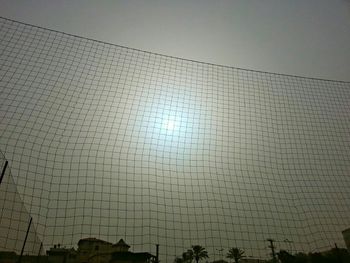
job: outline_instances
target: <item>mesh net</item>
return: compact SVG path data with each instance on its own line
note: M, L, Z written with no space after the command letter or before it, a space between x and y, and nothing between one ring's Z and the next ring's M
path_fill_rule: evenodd
M0 215L1 220L13 219L18 198L9 198L13 192L20 196L28 213L20 221L26 225L30 214L35 231L46 249L57 243L67 246L75 246L80 238L94 237L115 243L122 237L135 251L155 252L155 244L160 244L160 258L162 262L170 262L192 245L199 244L207 249L211 261L225 257L228 247L243 248L249 257L269 258L268 238L274 238L276 248L291 251L316 251L331 248L335 243L344 247L341 231L349 226L350 210L350 83L307 78L246 70L191 61L127 48L33 26L1 18L0 23L0 115L0 148L9 162L13 177L5 176L9 182L1 185L1 195L7 199ZM11 228L18 234L10 235L1 226L0 249L17 248L17 243L23 240L23 227Z
M31 222L31 217L24 204L14 182L8 165L4 157L0 155L0 162L3 173L0 188L0 251L12 251L20 254L23 248L23 254L25 255L29 254L34 255L42 254L41 240L39 238L34 227ZM2 261L0 256L0 263Z

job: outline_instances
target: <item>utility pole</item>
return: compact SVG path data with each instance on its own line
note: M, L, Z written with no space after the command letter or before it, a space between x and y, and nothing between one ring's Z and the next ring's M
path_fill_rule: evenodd
M272 239L268 239L266 240L270 242L269 248L271 248L271 254L273 258L273 262L276 263L277 261L275 251L274 240Z

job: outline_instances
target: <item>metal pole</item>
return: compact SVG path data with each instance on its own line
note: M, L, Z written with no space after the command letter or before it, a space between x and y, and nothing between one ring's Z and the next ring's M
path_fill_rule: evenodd
M339 263L343 263L342 262L341 256L340 256L338 247L336 243L335 244L335 250L337 258L337 260Z
M270 242L270 244L269 248L271 248L271 252L273 253L271 253L273 258L273 262L275 263L277 262L276 257L275 251L275 247L273 243L275 241L272 239L268 239L266 240Z
M156 244L156 263L159 263L159 244Z
M30 220L27 230L24 242L22 248L20 256L18 260L18 263L21 263L22 258L25 246L29 232L31 225L32 221L32 217L31 216Z
M0 186L1 184L1 183L3 179L6 169L8 165L8 161L6 161L1 174L0 181Z
M39 263L39 260L42 248L43 245L42 242L41 242L39 250L37 257L37 263ZM40 259L40 261L41 261L41 260Z

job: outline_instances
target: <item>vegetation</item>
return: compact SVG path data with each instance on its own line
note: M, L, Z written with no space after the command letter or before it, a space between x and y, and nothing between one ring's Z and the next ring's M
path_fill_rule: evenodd
M298 253L294 255L291 254L286 251L282 250L281 251L277 253L278 258L280 263L350 263L350 256L349 252L345 249L334 248L326 252L320 253L318 252L306 254L304 253Z
M205 258L209 258L208 253L205 249L205 248L199 245L194 245L193 247L192 245L193 256L196 261L196 263L200 262L198 261Z
M209 258L208 253L205 248L199 245L195 245L190 249L189 249L181 255L183 256L175 258L174 263L191 263L193 260L193 258L196 262L197 263L202 259Z
M182 254L182 257L184 261L184 263L188 263L192 262L194 255L193 257L193 252L192 250L188 250Z
M270 263L334 263L350 263L350 253L346 249L342 248L334 248L330 250L320 253L321 252L307 253L300 253L292 254L285 250L280 250L277 254L276 252L277 257L275 261L272 259L263 262ZM174 263L191 263L194 261L197 263L201 260L209 258L208 253L205 248L199 245L195 245L183 253L181 257L175 258ZM228 250L226 257L232 260L236 263L242 262L242 260L245 256L244 255L245 251L237 247L233 247ZM211 262L213 263L227 263L225 260L221 259L219 260Z
M193 251L189 249L190 250L188 250L182 254L182 257L179 257L175 258L174 263L191 263L194 257L193 255Z
M232 247L234 248L230 248L228 253L226 257L230 259L233 259L235 263L239 263L242 258L244 257L244 253L245 253L243 250L236 247Z
M214 261L211 263L230 263L222 259Z

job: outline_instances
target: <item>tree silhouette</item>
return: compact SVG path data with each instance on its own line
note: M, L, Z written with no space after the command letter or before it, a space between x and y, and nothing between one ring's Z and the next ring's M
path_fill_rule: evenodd
M191 263L194 257L193 252L192 250L188 249L187 251L182 254L182 258L184 263Z
M307 254L300 252L296 254L295 255L295 263L306 263L308 262L308 258Z
M308 258L309 256L309 262L312 263L332 263L330 262L329 262L325 256L318 252L313 252L315 253L309 253Z
M244 257L244 255L242 254L246 253L242 250L238 248L234 247L230 249L229 250L229 251L226 257L232 259L234 259L235 263L239 263L240 259Z
M193 257L196 261L196 263L200 262L198 261L204 258L209 258L208 253L205 248L199 245L195 245L193 246L192 247Z
M295 261L295 256L291 255L291 254L284 250L279 250L281 251L277 253L278 259L279 259L281 263L294 263Z
M182 257L176 257L174 261L174 263L184 263L184 261Z

